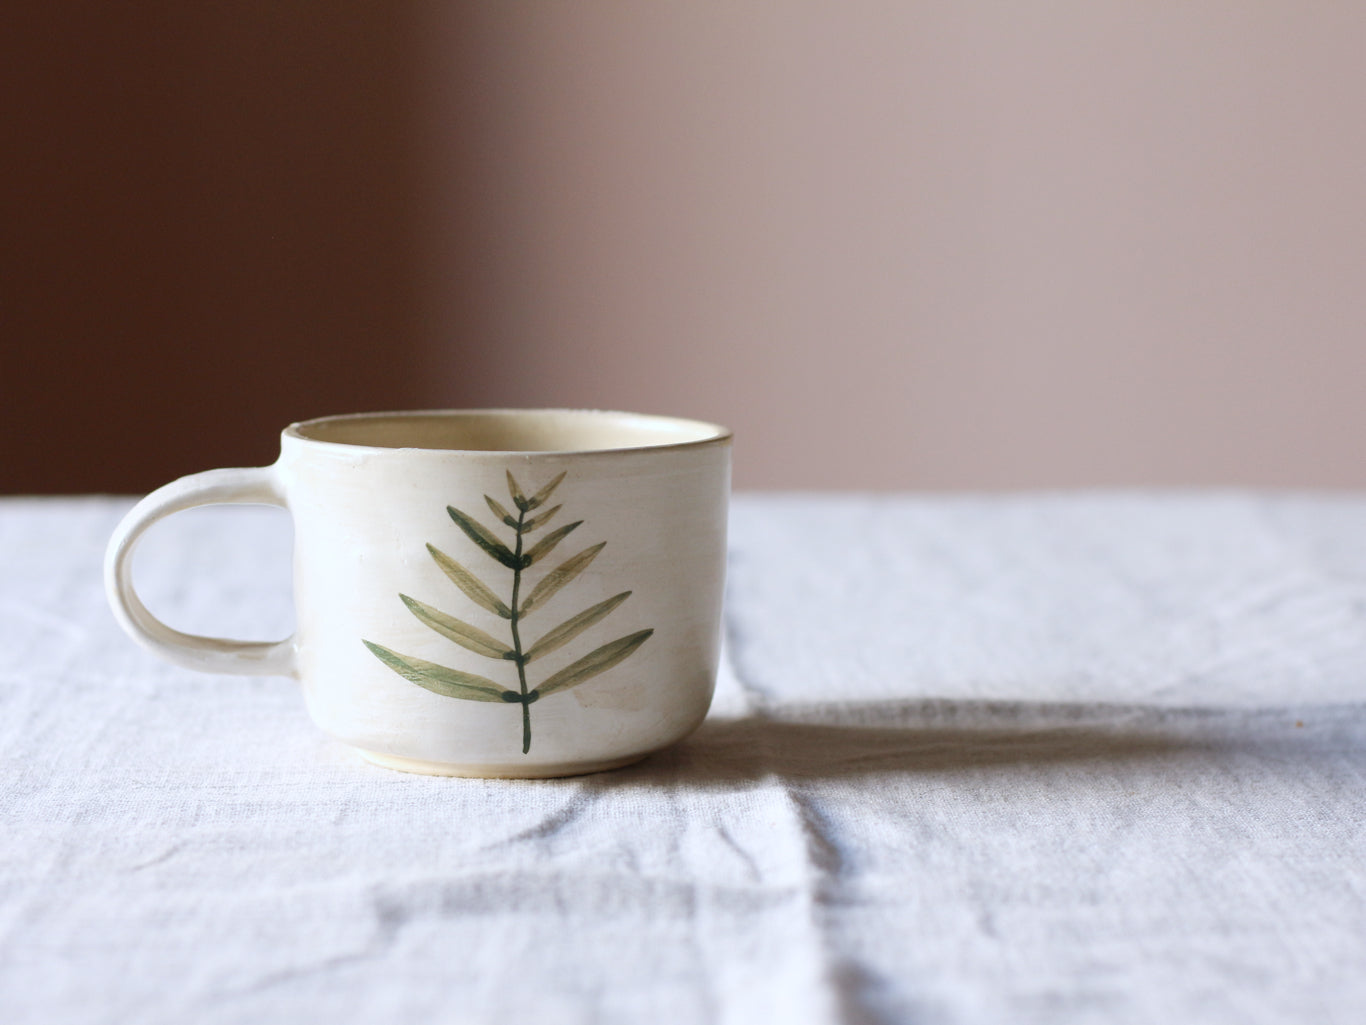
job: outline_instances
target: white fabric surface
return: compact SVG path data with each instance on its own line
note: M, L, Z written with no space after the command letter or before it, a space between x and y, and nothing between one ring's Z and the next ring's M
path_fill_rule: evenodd
M441 1022L642 1023L1361 1022L1366 999L1366 496L1212 494L977 497L740 496L733 511L727 657L712 717L692 739L629 770L563 781L505 782L413 777L369 766L314 730L290 681L199 676L155 661L115 629L98 581L103 543L129 502L110 499L0 501L0 1022L25 1023ZM137 571L148 604L180 628L263 639L289 632L287 519L263 510L213 509L178 516L150 534Z

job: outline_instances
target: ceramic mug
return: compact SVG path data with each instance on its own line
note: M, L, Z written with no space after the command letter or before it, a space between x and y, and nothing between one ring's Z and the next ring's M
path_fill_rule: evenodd
M730 434L724 428L694 421L614 412L497 410L361 414L294 423L283 432L280 458L269 467L214 470L182 478L148 495L126 517L110 539L105 584L117 620L134 639L173 663L208 672L292 676L300 681L311 717L323 730L384 767L431 774L521 777L570 775L618 767L679 740L700 725L712 698L718 657L730 467ZM296 634L278 642L243 642L190 635L167 627L147 610L132 587L131 558L139 537L158 519L193 506L234 503L283 505L293 517Z

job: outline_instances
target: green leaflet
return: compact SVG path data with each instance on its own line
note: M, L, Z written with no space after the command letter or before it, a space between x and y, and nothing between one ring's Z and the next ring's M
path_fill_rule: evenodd
M613 667L628 657L654 633L653 629L646 629L606 644L551 676L537 687L541 697L576 686Z
M528 501L517 483L510 470L505 470L510 495L518 509L523 512L527 511L529 507Z
M516 529L518 526L518 520L512 516L506 509L491 496L486 494L485 497L486 502L493 513L497 517L505 524Z
M417 618L432 629L467 649L490 658L503 659L515 656L513 650L483 631L406 595L400 595L401 600Z
M580 613L551 630L534 643L525 653L524 658L527 664L562 646L582 632L602 620L631 595L632 591L626 591L604 601Z
M522 557L526 566L533 565L555 548L561 540L583 523L582 519L560 527L545 536Z
M520 561L508 547L501 542L486 528L461 511L449 505L447 511L451 518L465 533L473 541L488 554L508 568L518 570L522 567Z
M450 697L489 702L505 702L504 694L512 694L514 699L520 702L520 695L506 690L487 678L463 672L422 660L403 656L365 639L365 646L382 661L402 677L432 692Z
M485 585L454 560L429 543L427 547L434 560L447 576L472 600L485 609L505 619L512 619L511 609Z
M548 522L563 506L557 505L536 517L527 520L524 525L523 529L523 533L529 533Z
M602 542L577 554L543 577L522 602L517 615L524 615L541 605L559 590L573 580L596 556L605 546L606 542Z
M542 488L527 501L526 509L529 511L540 507L550 496L566 476L566 472L562 472Z
M523 512L534 510L545 502L565 477L566 473L562 472L533 495L530 499L526 498L522 490L508 469L506 474L510 494L517 508Z

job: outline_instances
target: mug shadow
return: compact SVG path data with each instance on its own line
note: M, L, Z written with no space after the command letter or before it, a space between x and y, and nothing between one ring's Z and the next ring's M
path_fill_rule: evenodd
M968 770L1084 763L1111 764L1158 759L1227 746L1219 731L1201 728L1218 711L1163 709L1144 706L932 700L785 707L736 718L710 718L687 739L630 767L593 777L606 785L656 783L664 785L736 783L775 775L797 779L837 779L889 773L942 773Z

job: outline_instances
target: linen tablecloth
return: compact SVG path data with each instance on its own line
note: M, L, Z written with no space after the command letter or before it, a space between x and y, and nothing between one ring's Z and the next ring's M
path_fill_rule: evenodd
M1366 1014L1366 495L1110 493L981 497L743 495L733 505L724 662L712 715L693 738L628 770L559 781L486 781L409 776L369 765L315 730L291 681L201 676L157 661L117 631L100 590L101 549L129 499L0 501L0 1022L21 1023L441 1022L640 1023L1360 1022ZM139 554L137 577L148 604L181 629L266 640L289 632L289 520L276 510L212 509L183 514L154 529Z

